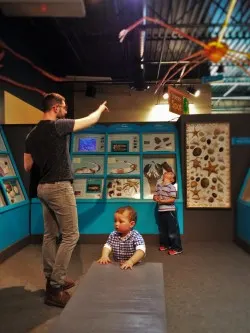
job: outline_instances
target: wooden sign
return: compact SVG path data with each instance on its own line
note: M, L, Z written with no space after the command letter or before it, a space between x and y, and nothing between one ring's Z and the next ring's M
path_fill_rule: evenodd
M188 94L173 87L169 85L168 87L169 101L169 111L175 113L179 115L182 115L184 111L184 103L183 99L184 97L188 98L189 96Z

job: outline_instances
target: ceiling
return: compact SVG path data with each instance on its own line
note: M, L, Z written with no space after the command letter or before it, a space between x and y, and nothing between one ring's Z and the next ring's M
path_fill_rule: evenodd
M156 82L162 78L171 65L199 50L200 46L180 36L176 33L150 22L144 22L136 29L128 34L124 42L120 43L118 38L119 32L145 15L150 17L159 19L204 42L217 37L224 21L230 0L84 0L74 0L83 4L84 10L79 17L59 17L67 14L54 16L54 12L49 13L51 4L60 2L60 0L46 1L46 11L38 11L35 18L29 15L25 17L5 16L3 8L1 18L8 27L22 31L25 38L25 44L34 50L46 70L58 75L111 77L114 82L138 82L141 77L141 67L143 68L145 80L149 82ZM224 110L229 108L236 111L250 111L250 78L238 67L227 61L222 61L224 73L224 82L212 82L213 110ZM231 19L223 40L230 48L238 51L250 53L250 0L238 0L232 14ZM206 62L189 73L183 82L201 82L202 76L217 75L218 65ZM70 1L65 0L60 8L70 5ZM6 33L0 30L0 38L5 39ZM38 1L33 1L38 3L39 8L44 4Z

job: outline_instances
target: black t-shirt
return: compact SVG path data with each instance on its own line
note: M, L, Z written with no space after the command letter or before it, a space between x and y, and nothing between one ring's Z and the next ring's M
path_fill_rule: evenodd
M75 119L61 119L56 121L46 120L40 121L30 132L27 136L25 142L25 152L31 155L35 164L38 166L40 172L39 183L48 183L60 181L73 181L73 176L69 151L69 144L70 134L73 130Z

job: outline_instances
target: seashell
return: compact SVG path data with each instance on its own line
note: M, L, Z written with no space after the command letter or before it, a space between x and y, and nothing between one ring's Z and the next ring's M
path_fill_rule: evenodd
M199 136L204 136L204 133L203 132L199 132Z
M203 188L207 188L209 185L209 179L207 178L202 178L201 181L201 185Z
M192 175L191 180L194 180L194 177Z
M217 139L217 136L213 136L213 139Z
M166 138L163 138L164 143L165 142L169 140L171 138L167 137L164 137Z
M223 186L219 183L218 182L217 187L218 192L223 192Z
M192 139L191 144L195 145L199 145L199 142L195 140L193 140Z
M190 146L190 149L194 149L196 147L194 146Z
M207 141L207 144L211 144L211 140L209 138Z
M162 140L158 137L155 137L154 140L156 144L159 144L161 141Z
M192 181L191 183L191 187L196 187L198 185L196 181Z
M219 139L219 141L222 141L220 142L224 141L224 137L222 136L220 136Z
M204 136L200 138L200 140L201 142L205 142L206 141L206 137Z
M217 182L217 178L213 177L212 180L213 183L216 183Z
M207 154L204 158L204 160L208 160L209 156Z
M221 132L219 128L216 128L214 131L214 135L219 135Z
M221 165L220 168L220 170L225 170L225 166L223 165Z
M212 193L212 195L215 199L217 196L217 194L216 193Z
M222 147L220 147L219 150L219 152L223 152L224 148Z
M217 177L218 181L219 181L223 184L225 184L223 180L220 176Z
M211 162L214 162L215 161L215 157L213 156L211 156L210 159Z
M214 149L210 148L208 150L208 154L213 154L214 153Z
M202 152L201 148L198 147L193 150L193 155L196 156L200 156Z
M214 202L214 198L212 197L211 197L207 200L211 203Z
M222 156L218 156L218 161L224 163L224 157Z
M198 183L200 181L200 177L197 177L196 180Z

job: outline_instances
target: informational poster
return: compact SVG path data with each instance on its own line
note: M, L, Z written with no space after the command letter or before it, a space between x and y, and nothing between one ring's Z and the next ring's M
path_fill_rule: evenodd
M74 137L73 148L73 152L91 153L96 152L104 152L105 148L105 134L76 134Z
M7 196L10 202L10 204L14 204L25 200L25 199L20 186L18 180L7 180L9 181L4 181L4 185Z
M95 178L90 178L86 179L75 179L73 183L74 193L76 197L76 198L83 199L100 199L102 198L103 186L103 179Z
M130 179L118 178L115 179L109 178L107 180L107 197L108 199L117 198L140 199L140 179L134 179L128 178Z
M15 173L11 163L10 158L6 155L0 155L0 177L11 176L15 176Z
M175 149L175 137L173 133L151 133L149 134L143 134L143 150L144 152L151 151L174 151Z
M137 134L126 134L122 133L124 134L110 134L108 138L108 151L111 152L115 153L115 152L119 153L134 152L139 152L139 135Z
M186 170L187 208L231 208L231 199L230 146L230 127L229 123L190 123L186 125Z
M73 171L75 175L93 174L103 174L104 172L104 156L96 155L74 155L73 158L72 163Z
M166 156L160 155L146 155L143 159L143 198L146 199L152 199L155 192L156 186L158 182L162 182L163 178L163 174L167 171L174 171L175 174L176 172L176 161L174 156L164 155ZM177 190L177 182L175 185ZM178 197L178 192L177 195Z
M140 173L140 160L139 156L131 155L125 155L115 156L113 155L108 157L108 168L107 173L111 175L111 174L115 174L119 175L120 174L139 175Z

